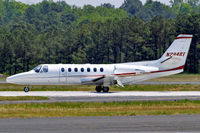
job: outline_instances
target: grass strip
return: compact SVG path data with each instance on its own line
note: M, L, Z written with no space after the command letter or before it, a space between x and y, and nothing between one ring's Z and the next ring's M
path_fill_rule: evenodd
M6 78L1 76L1 73L0 76L0 81L5 81L6 79Z
M0 96L0 101L19 101L23 100L21 101L26 100L49 100L49 98L48 97L34 96L15 96L17 97L13 96L8 96L10 97L6 96Z
M36 103L16 104L12 104L0 105L0 118L22 118L45 117L62 117L85 116L124 116L147 115L169 115L192 114L200 114L200 101L180 100L182 101L156 101L134 102L110 102L98 103L100 102L92 103L83 102L71 103Z
M179 74L168 76L155 79L154 79L148 81L155 81L159 82L160 81L166 81L171 82L172 81L173 82L177 81L175 82L183 81L187 81L185 82L190 81L196 82L200 81L200 74L190 74L182 73L180 74Z
M188 84L184 85L128 85L124 87L119 87L113 86L109 89L112 91L200 91L200 85L193 85ZM50 86L46 85L48 86L34 86L30 87L30 90L33 91L95 91L95 87L97 86L88 85L84 85L72 86L73 85L66 86L60 85L62 86ZM24 86L22 85L4 84L0 84L0 91L23 91Z

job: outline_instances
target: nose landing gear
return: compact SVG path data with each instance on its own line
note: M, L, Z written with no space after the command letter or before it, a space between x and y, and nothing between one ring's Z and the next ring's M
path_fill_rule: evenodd
M105 92L109 92L109 87L103 86L96 86L96 92L101 92L101 91Z
M25 93L29 92L29 87L27 86L25 87L24 88L24 92L27 92Z

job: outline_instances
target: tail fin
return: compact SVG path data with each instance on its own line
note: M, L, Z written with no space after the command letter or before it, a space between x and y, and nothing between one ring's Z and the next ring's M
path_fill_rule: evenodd
M193 36L191 35L182 34L178 36L167 50L163 55L158 61L158 64L157 64L160 69L170 69L180 67L184 68L184 67L188 53L192 39Z

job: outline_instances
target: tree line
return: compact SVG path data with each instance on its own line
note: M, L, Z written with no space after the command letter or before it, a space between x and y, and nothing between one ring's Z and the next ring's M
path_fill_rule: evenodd
M100 6L94 7L90 5L86 5L82 8L68 5L65 1L54 2L51 0L46 0L34 5L29 5L11 0L0 0L0 73L11 74L27 71L40 64L63 63L63 64L72 63L111 63L130 62L144 60L152 60L160 58L163 53L173 41L178 34L193 34L194 36L187 61L185 71L191 73L196 73L200 72L200 68L199 64L200 60L200 6L198 0L189 0L185 1L181 0L171 0L171 6L164 5L159 2L153 2L152 0L148 0L143 6L140 0L125 0L120 8L116 8L112 5L108 3L103 4Z

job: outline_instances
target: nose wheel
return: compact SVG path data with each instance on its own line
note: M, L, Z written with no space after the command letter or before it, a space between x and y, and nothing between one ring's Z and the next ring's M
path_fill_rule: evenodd
M27 85L24 89L24 92L27 92L25 93L29 92L29 87Z
M109 87L101 86L96 86L96 92L101 92L101 91L105 92L109 92Z

